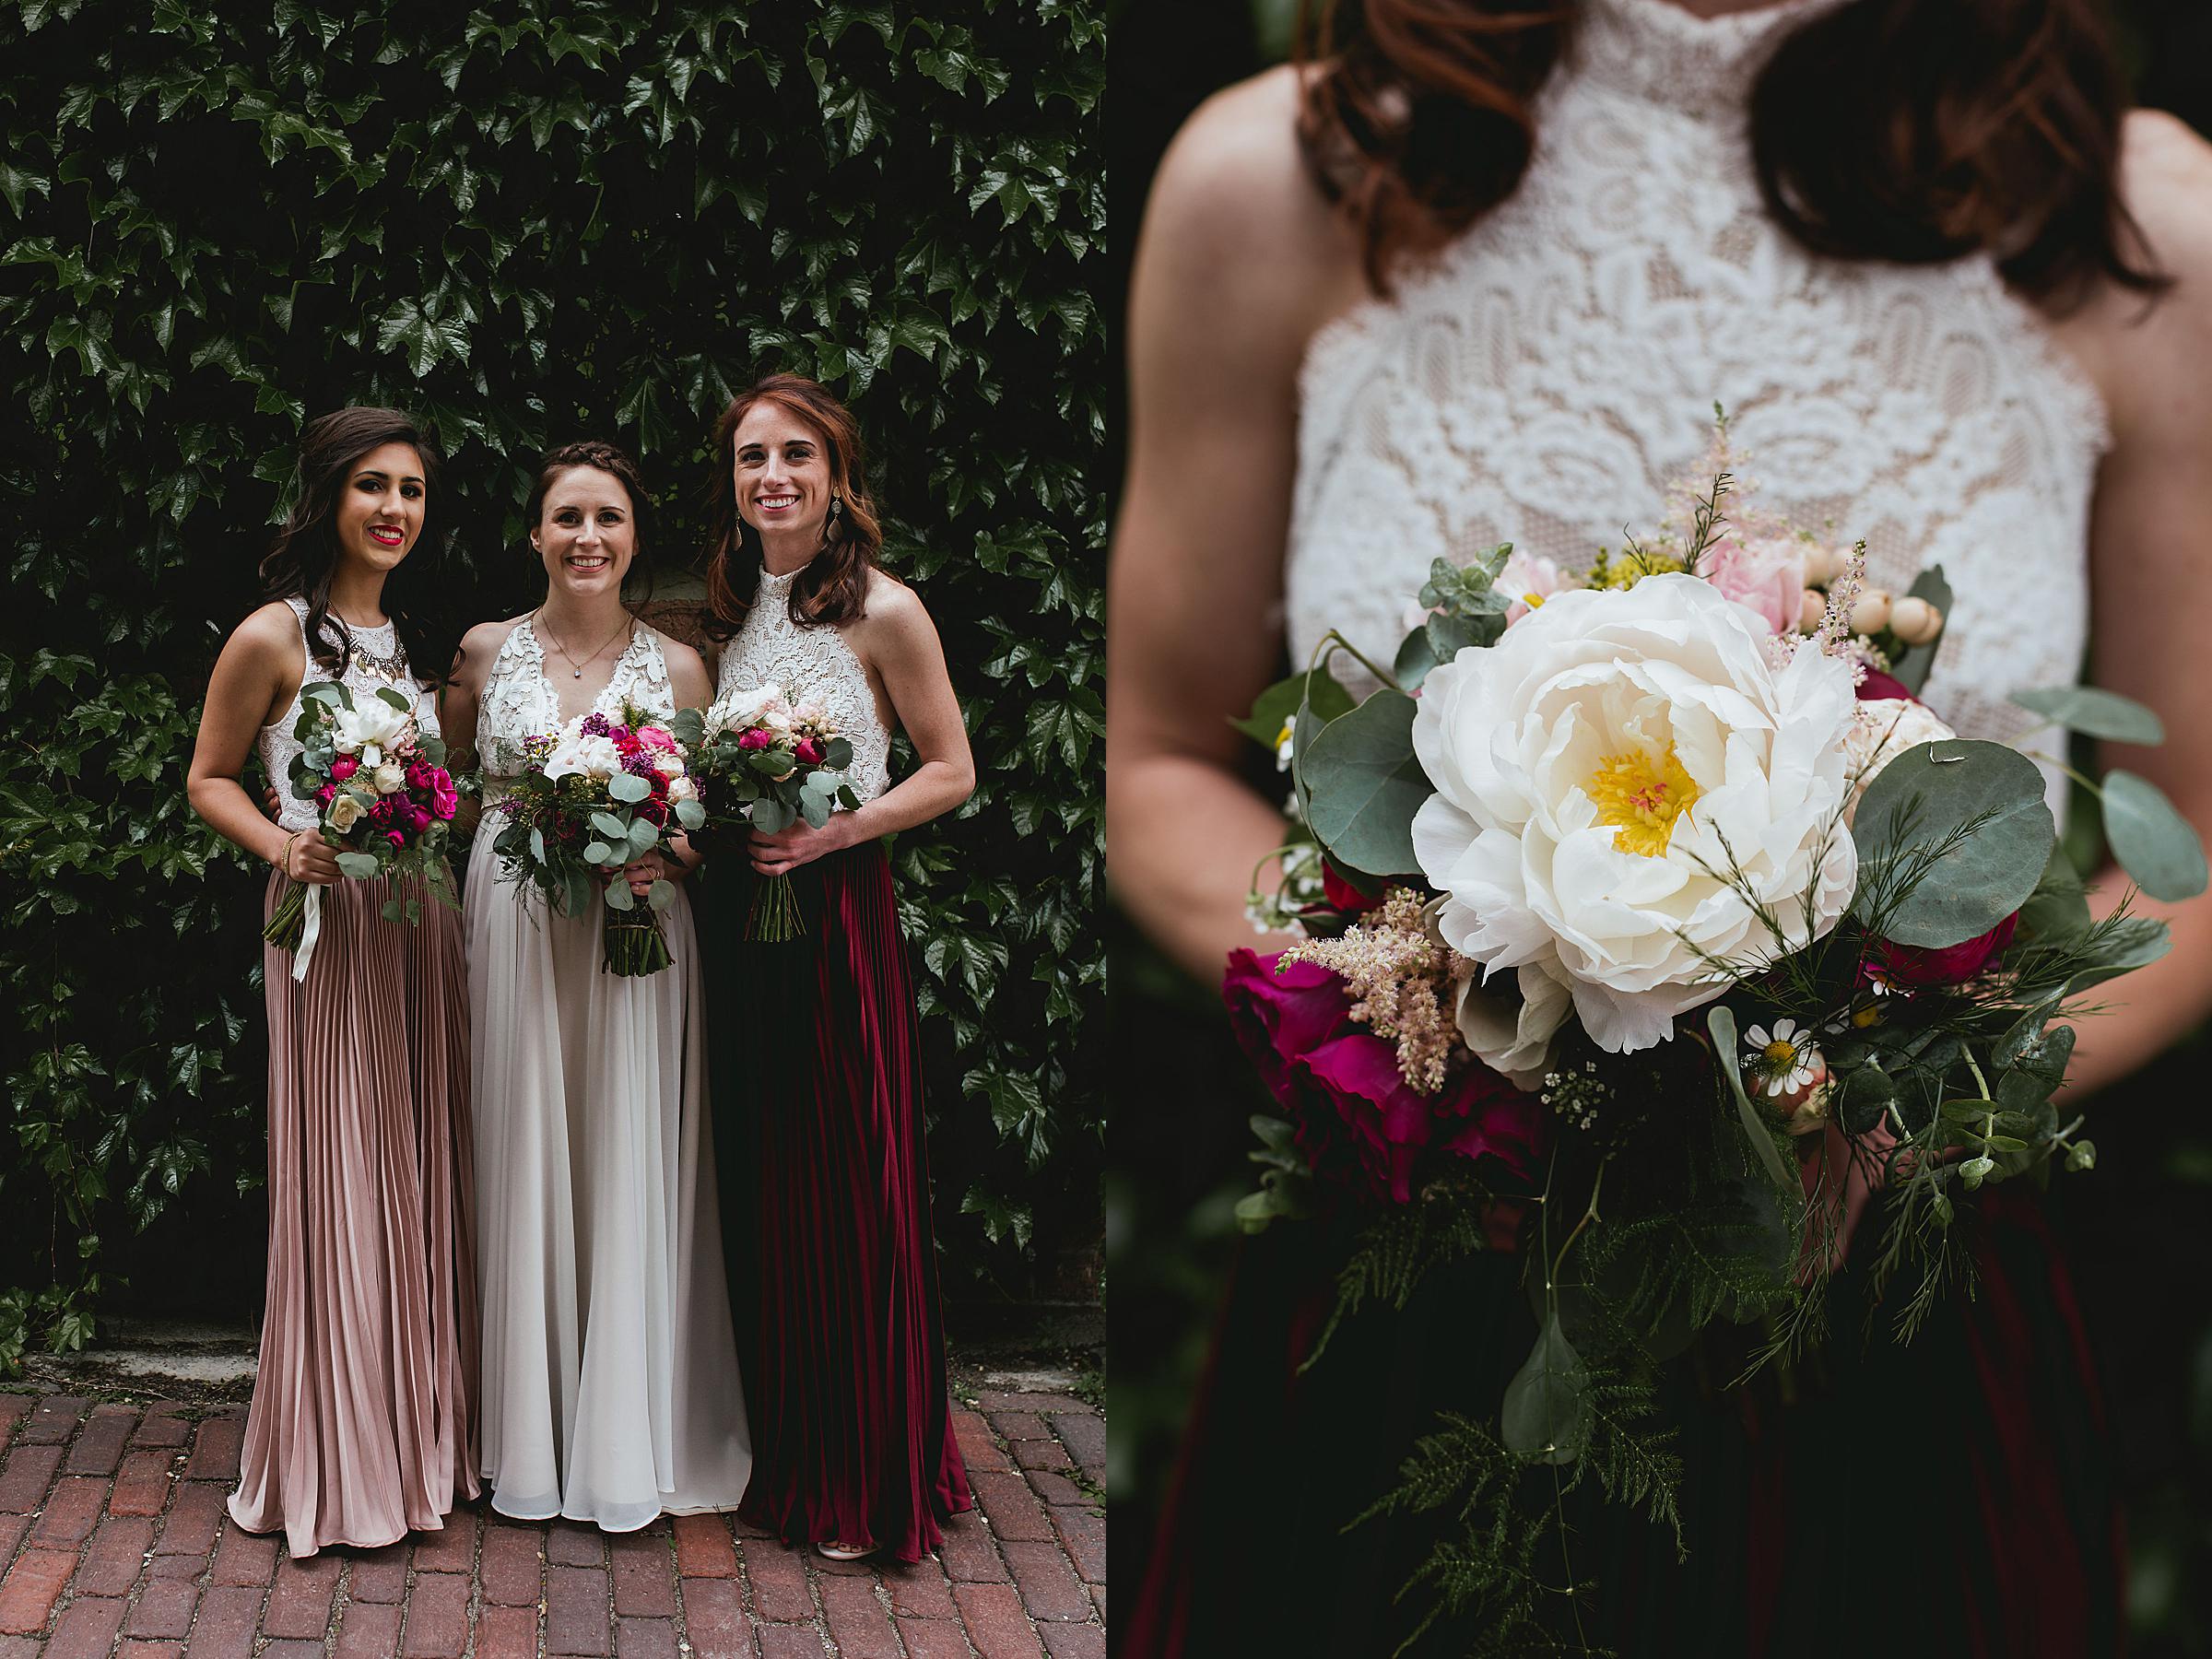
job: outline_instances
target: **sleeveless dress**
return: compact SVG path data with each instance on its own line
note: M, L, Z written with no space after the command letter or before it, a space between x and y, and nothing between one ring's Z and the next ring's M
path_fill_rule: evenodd
M972 1505L949 1414L925 1153L918 1014L885 850L878 841L839 851L790 873L806 931L794 940L766 944L743 938L754 882L739 837L712 865L718 1043L712 1066L726 1210L752 1218L750 1230L730 1232L731 1274L759 1460L740 1515L790 1543L874 1542L897 1559L912 1562L938 1547L944 1519ZM815 698L854 747L848 779L864 802L886 790L891 734L860 660L834 628L801 628L788 614L793 576L762 575L756 602L721 659L717 697L774 682L794 701Z
M525 744L562 725L539 643L527 618L514 627L495 659L482 696L476 739L485 777L485 817L469 856L465 900L473 1048L484 1320L482 1469L499 1512L528 1520L562 1515L615 1531L637 1530L662 1513L731 1509L743 1494L752 1458L725 1293L705 1084L700 973L688 901L682 891L660 918L673 962L654 975L622 977L602 971L601 916L555 913L536 889L500 879L494 816L505 786L527 766ZM639 627L594 707L612 715L625 700L667 717L675 709L666 665L652 630Z
M265 945L263 967L268 1023L269 1240L265 1308L255 1382L229 1514L247 1532L283 1531L290 1555L303 1559L330 1545L383 1547L415 1530L438 1531L455 1503L476 1498L477 1312L472 1244L467 1012L459 918L413 883L420 924L386 923L381 910L402 883L341 879L323 888L321 934L303 981L293 981L291 955ZM414 697L422 729L438 732L434 700L415 683L391 625L349 630L354 644L337 677L358 700L389 686ZM280 828L312 832L319 818L314 804L291 797L288 782L300 704L297 691L282 718L258 734L257 753L281 799ZM288 878L273 870L265 897L265 922L284 897ZM307 605L295 598L289 605L304 636ZM327 677L308 652L307 683Z
M1868 546L1871 582L1900 593L1924 565L1942 563L1956 596L1924 697L1965 735L2010 739L2035 723L2006 693L2076 678L2087 633L2088 498L2107 429L2099 395L1983 257L1919 268L1822 259L1792 243L1763 213L1744 128L1749 89L1773 46L1825 0L1701 19L1665 0L1583 0L1572 49L1540 96L1535 158L1517 192L1385 300L1369 300L1317 334L1306 354L1286 581L1290 658L1300 665L1328 627L1387 662L1432 559L1465 561L1501 541L1584 570L1597 547L1654 524L1665 484L1701 459L1717 398L1768 505ZM1970 1237L1980 1279L1905 1347L1862 1338L1871 1223L1836 1287L1828 1352L1791 1380L1725 1390L1741 1365L1723 1334L1668 1370L1662 1393L1683 1434L1686 1566L1665 1536L1583 1497L1575 1566L1598 1581L1585 1633L1622 1653L2070 1655L2119 1652L2121 1545L2100 1403L2078 1310L2039 1201L2010 1187L1984 1191ZM1536 1335L1516 1258L1484 1256L1432 1277L1404 1313L1351 1320L1313 1371L1298 1376L1352 1237L1345 1225L1276 1228L1243 1251L1147 1577L1114 1640L1126 1656L1244 1651L1386 1654L1415 1628L1418 1597L1393 1601L1438 1534L1434 1518L1347 1524L1396 1483L1397 1465L1444 1409L1489 1418ZM1445 1618L1415 1653L1487 1653L1481 1629Z

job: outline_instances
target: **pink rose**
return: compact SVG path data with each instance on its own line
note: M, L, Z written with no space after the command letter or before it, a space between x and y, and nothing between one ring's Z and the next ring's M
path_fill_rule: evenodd
M1571 583L1553 559L1515 550L1508 558L1493 585L1497 591L1512 596L1505 617L1509 629Z
M815 738L808 736L801 739L795 748L795 756L798 760L807 765L818 765L824 758L824 750Z
M335 784L327 783L317 790L314 798L319 807L327 808L337 792Z
M665 752L675 752L678 747L671 733L660 727L648 726L637 729L636 735L639 742L644 748Z
M1768 537L1747 544L1727 535L1706 550L1697 571L1726 596L1755 610L1778 635L1794 632L1797 627L1805 587L1805 560L1801 544L1790 537Z
M401 831L394 830L384 831L385 837L394 849L405 849L406 837Z
M334 781L341 782L351 777L359 769L359 759L354 756L342 754L335 757L331 764L330 774Z
M427 830L433 821L430 812L419 805L409 804L408 812L409 822L414 832L419 834Z
M434 791L431 810L440 821L450 821L457 814L458 794L449 788Z
M741 734L737 741L739 748L747 750L760 750L771 747L773 740L772 735L766 727L752 727Z

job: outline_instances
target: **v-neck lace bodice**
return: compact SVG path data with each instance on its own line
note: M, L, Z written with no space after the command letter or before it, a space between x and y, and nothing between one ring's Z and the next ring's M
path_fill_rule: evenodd
M1575 570L1662 515L1664 485L1700 461L1718 399L1770 506L1845 540L1866 538L1872 582L1900 593L1926 565L1943 565L1956 597L1925 695L1962 734L2007 740L2036 724L2007 693L2077 677L2088 625L2087 542L2091 481L2108 434L2100 395L1983 256L1922 267L1820 257L1789 240L1762 208L1745 128L1748 90L1782 37L1831 0L1802 0L1707 19L1664 0L1584 0L1572 51L1539 97L1535 155L1517 192L1384 300L1367 300L1316 335L1302 368L1298 465L1286 576L1292 660L1301 665L1329 627L1385 663L1403 632L1402 615L1437 556L1462 563L1504 540Z
M528 617L513 627L494 660L478 708L477 744L488 792L492 792L537 762L563 724L557 691L545 674L545 652ZM592 710L611 715L626 701L666 718L674 716L675 702L665 661L653 629L641 623L616 662L607 682L594 701Z
M846 776L863 802L877 798L888 786L890 733L879 712L874 689L858 656L835 627L805 627L791 619L788 597L797 571L776 577L763 571L756 598L738 631L724 649L717 678L717 700L771 682L781 688L794 705L812 698L823 706L835 731L852 741L853 757Z

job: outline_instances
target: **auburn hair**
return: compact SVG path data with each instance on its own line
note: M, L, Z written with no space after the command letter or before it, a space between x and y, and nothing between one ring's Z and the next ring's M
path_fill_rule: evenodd
M403 411L376 406L347 406L314 418L302 431L294 477L292 503L258 568L265 600L300 598L308 606L302 628L312 662L328 675L336 676L353 649L350 630L329 604L340 554L333 514L360 460L389 442L408 444L419 458L425 495L423 523L408 557L385 578L381 602L414 675L441 682L453 663L458 633L442 612L441 542L430 533L430 507L439 484L441 459L423 424Z
M2154 267L2115 183L2125 97L2099 0L1852 0L1809 18L1786 36L1759 74L1749 102L1747 128L1760 193L1773 219L1805 248L1836 257L1928 265L1986 252L2013 288L2057 311L2080 303L2099 277L2149 294L2171 285ZM1303 74L1299 135L1312 175L1358 225L1369 284L1382 294L1404 264L1447 243L1512 194L1535 153L1536 95L1566 51L1580 10L1573 0L1301 0L1298 58Z
M865 618L868 584L882 546L881 524L865 479L864 452L857 424L849 409L820 383L797 374L779 373L766 377L735 396L716 424L714 445L720 469L711 497L712 536L707 574L711 616L707 631L721 639L733 634L758 596L764 556L759 534L737 511L735 474L735 431L756 404L772 403L814 429L822 440L835 509L825 520L822 545L793 583L787 603L791 619L803 626L838 626Z

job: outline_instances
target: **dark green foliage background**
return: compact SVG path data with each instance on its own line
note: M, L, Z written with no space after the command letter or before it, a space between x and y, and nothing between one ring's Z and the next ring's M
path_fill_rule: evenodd
M512 614L543 590L519 517L535 455L551 441L608 435L638 451L662 505L650 534L665 568L700 547L709 428L734 387L771 368L816 374L855 406L891 532L887 561L931 606L968 712L982 785L959 818L901 838L896 860L923 997L939 1223L949 1291L1029 1297L1089 1290L1099 1226L1100 796L1102 324L1086 290L1103 222L1095 113L1103 76L1101 26L1083 4L669 6L610 0L523 21L521 6L33 3L1 6L0 476L9 530L0 552L0 866L8 1101L0 1154L0 1345L80 1340L95 1308L172 1297L258 1305L263 1045L255 930L263 873L197 823L182 789L199 695L221 637L256 600L253 576L305 418L347 402L398 403L430 418L449 455L429 527L447 535L466 618Z

